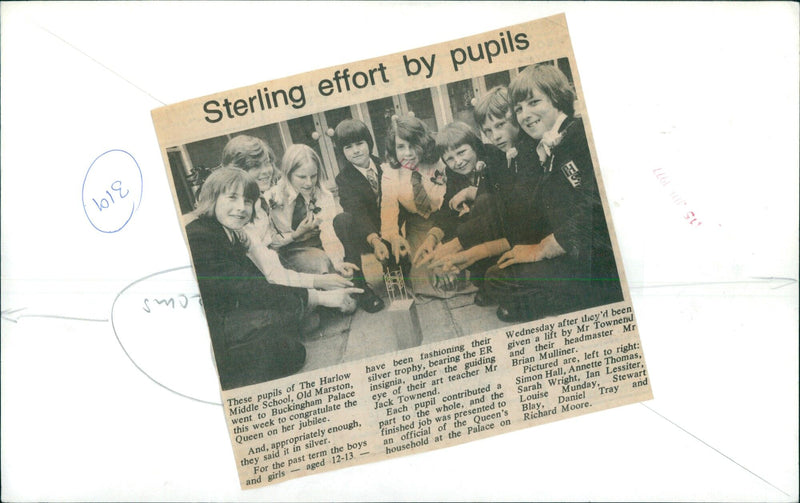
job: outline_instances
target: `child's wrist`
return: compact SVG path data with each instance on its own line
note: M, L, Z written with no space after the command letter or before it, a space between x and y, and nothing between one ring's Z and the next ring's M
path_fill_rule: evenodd
M428 238L432 238L435 240L435 244L437 244L441 242L444 237L444 232L440 229L438 227L434 227L429 230L428 234Z

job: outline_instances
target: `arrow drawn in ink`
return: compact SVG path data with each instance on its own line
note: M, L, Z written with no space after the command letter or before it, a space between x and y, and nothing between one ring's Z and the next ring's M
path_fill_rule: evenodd
M98 319L100 318L90 318L41 313L28 314L26 306L21 308L12 308L0 310L0 318L16 324L23 318L43 318L95 322L110 322L111 328L116 340L120 347L136 369L153 382L164 389L179 396L195 401L216 406L221 406L222 402L217 402L206 400L183 393L167 386L144 370L130 355L122 342L115 326L112 318ZM114 306L123 292L133 285L155 276L184 269L191 269L190 265L176 267L150 274L131 283L118 293L111 306L111 311L113 314Z
M777 286L771 288L774 289L782 288L789 285L793 284L797 282L797 280L793 278L779 277L754 277L755 279L767 281L779 281L784 282Z
M106 319L88 318L68 316L49 314L23 314L22 311L24 311L28 308L23 307L23 308L3 310L0 316L2 319L10 321L17 324L21 318L44 318L83 321L98 322L106 322L110 320Z

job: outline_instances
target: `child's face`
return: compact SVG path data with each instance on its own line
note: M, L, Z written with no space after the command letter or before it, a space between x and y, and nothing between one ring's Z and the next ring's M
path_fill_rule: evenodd
M478 160L477 154L469 144L463 144L453 149L448 150L443 154L442 159L448 168L457 173L462 175L466 175L474 171Z
M502 151L505 152L514 147L516 138L519 133L519 128L513 124L509 117L497 118L488 114L482 126L482 131L488 140Z
M397 159L401 165L411 169L413 169L417 167L420 161L421 156L417 148L408 141L396 136L395 141L395 147Z
M369 155L369 147L367 142L363 140L345 145L343 151L344 155L348 162L359 168L365 169L369 167L370 158Z
M534 139L538 140L542 138L544 134L552 129L560 112L552 103L550 99L543 93L538 88L534 88L529 98L514 105L514 112L522 130Z
M289 181L295 190L308 199L317 183L318 177L318 169L315 163L311 162L305 162L292 172L289 178Z
M222 225L230 230L239 230L252 219L254 201L245 198L241 187L230 189L230 190L219 195L215 204L215 214L216 218Z
M274 163L270 161L263 161L259 166L249 169L247 172L253 176L258 184L260 192L264 193L266 191L271 187L274 179L275 169Z

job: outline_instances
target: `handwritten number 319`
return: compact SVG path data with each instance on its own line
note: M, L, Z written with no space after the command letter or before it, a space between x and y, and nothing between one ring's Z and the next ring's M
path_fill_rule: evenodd
M119 198L119 199L123 199L130 193L126 188L123 194L122 182L118 180L111 183L111 192L110 190L106 190L106 194L108 195L108 198L102 198L99 203L94 197L92 200L100 211L107 208L112 204L116 202L112 191L116 192Z

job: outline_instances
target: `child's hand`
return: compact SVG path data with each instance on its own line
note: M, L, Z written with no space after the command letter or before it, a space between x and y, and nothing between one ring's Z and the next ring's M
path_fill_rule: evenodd
M291 234L294 241L303 241L319 233L319 220L315 218L314 212L309 212L306 217Z
M501 270L514 264L536 262L542 260L543 256L542 249L540 244L533 244L529 245L516 245L510 250L504 253L496 263Z
M433 258L434 252L438 244L438 239L434 236L429 234L419 247L414 256L412 263L419 266L423 265L428 262Z
M474 246L473 248L456 253L442 258L433 263L430 267L443 271L461 271L469 267L481 258L475 251Z
M536 262L557 257L566 253L565 251L556 240L552 233L537 244L525 245L516 245L512 249L501 256L497 263L498 267L502 269L514 264L523 263Z
M449 206L452 210L460 212L459 217L464 213L462 206L466 206L470 203L474 201L477 195L477 187L468 187L461 190L450 199Z
M352 278L354 273L360 269L355 265L347 262L343 262L339 264L334 264L334 268L345 278Z
M240 242L249 250L261 243L261 240L258 232L253 224L247 224L241 228L235 231L234 232Z
M321 274L319 275L315 275L313 284L315 289L328 290L333 290L343 288L352 287L353 283L347 279L337 274Z
M395 258L396 263L399 263L401 257L405 257L409 255L411 247L407 240L403 237L398 234L390 238L390 242Z
M382 263L384 263L388 260L390 255L389 250L385 243L380 238L375 238L372 242L373 251L377 260Z
M320 305L333 308L337 308L344 313L350 313L356 310L356 301L350 296L353 294L363 293L363 289L350 287L352 288L346 288L321 292L319 292L319 297Z
M427 266L432 269L437 269L441 270L444 260L451 258L452 255L457 253L462 250L460 243L456 238L446 243L442 244L435 249L433 254L430 255L419 264L431 263Z

